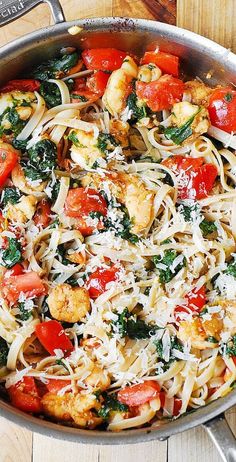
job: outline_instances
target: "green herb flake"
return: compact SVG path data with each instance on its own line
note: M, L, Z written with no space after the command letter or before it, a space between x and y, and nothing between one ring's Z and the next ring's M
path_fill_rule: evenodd
M35 144L28 152L29 159L23 159L21 162L22 167L26 176L32 181L37 180L45 180L50 178L53 170L57 164L57 148L55 143L48 139L43 139Z
M226 93L224 97L225 101L227 102L231 102L233 98L233 95L230 93Z
M183 259L172 271L172 266L174 261L177 257L178 255L176 251L171 249L164 251L164 255L162 258L159 254L159 256L154 256L153 258L153 262L157 269L158 269L160 282L163 284L170 282L177 273L185 266L186 266L186 260L184 256ZM166 266L166 269L162 269L157 266L161 263L161 264Z
M137 96L133 91L128 97L127 100L127 104L128 108L132 111L132 114L131 119L138 120L139 120L147 116L147 113L145 105L139 105L139 104Z
M226 355L231 356L236 356L236 335L235 335L227 342L226 349Z
M174 357L172 353L172 351L173 349L183 352L183 346L175 335L170 338L171 347L170 345L170 358L168 364L169 364L175 360L176 361L178 361L178 358ZM156 347L157 354L160 359L166 363L166 362L163 356L163 345L162 340L157 340L153 342Z
M21 197L21 194L18 188L12 187L5 187L3 191L1 203L4 208L8 203L13 204L14 204L18 203Z
M234 261L230 263L229 263L227 268L224 272L225 274L230 275L234 277L236 280L236 258L234 258Z
M70 372L67 366L63 360L62 359L58 359L54 362L58 365L60 365L64 367L68 372L69 374Z
M77 136L75 131L71 131L68 136L68 139L77 147L84 148L85 146L81 144L77 137Z
M13 238L7 238L8 242L8 244L7 248L3 251L2 250L1 256L3 265L7 268L10 268L21 261L22 259L22 253L21 255L22 250L20 242L17 239Z
M66 54L60 57L48 60L35 67L31 75L36 79L41 80L46 80L57 77L59 72L64 74L77 64L78 60L78 56L76 52L75 52L71 54Z
M9 348L7 343L1 336L0 339L0 367L6 366L7 362L8 352L9 354Z
M123 337L127 336L131 339L144 339L149 338L154 335L157 328L157 326L151 325L146 324L144 321L129 313L129 311L126 307L123 312L118 315L118 319L112 323L113 333L117 329L122 338Z
M180 127L169 127L164 130L164 134L166 138L172 140L175 144L180 145L186 139L192 135L192 130L191 125L195 117L200 111L202 109L199 109L193 116L189 118L187 122Z
M217 344L218 342L218 341L214 336L210 336L206 338L206 342L207 340L208 342Z
M104 153L106 153L109 149L113 149L119 145L114 136L110 134L104 133L100 133L98 137L97 146L100 151Z
M25 308L25 306L24 302L20 302L17 306L20 312L16 317L22 321L26 321L31 318L33 310L33 308L31 309L30 310Z
M205 220L207 219L203 219L203 220L199 225L200 228L204 237L213 233L217 231L217 227L215 223L216 222Z
M102 406L98 411L98 415L105 420L108 420L112 411L117 412L123 413L128 411L128 406L124 404L117 400L116 394L112 394L108 395L105 391L102 395L104 402Z
M76 94L72 93L71 96L72 99L78 99L82 102L87 102L88 100L88 98L87 98L83 95Z

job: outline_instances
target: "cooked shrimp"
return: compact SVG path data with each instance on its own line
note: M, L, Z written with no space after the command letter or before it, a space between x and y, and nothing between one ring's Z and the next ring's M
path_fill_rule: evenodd
M57 394L50 393L46 393L42 398L41 402L44 413L48 416L56 420L65 421L72 421L72 419L70 411L70 406L71 400L73 395L70 393L65 393L62 397Z
M193 80L185 83L185 91L190 94L191 98L191 102L194 104L200 105L206 107L208 106L209 102L209 98L212 93L215 90L201 82L197 80Z
M107 371L103 370L99 367L95 365L90 375L83 381L88 385L91 386L95 390L99 390L103 391L107 389L110 385L111 381L108 375Z
M25 223L32 218L36 210L36 206L38 201L38 198L32 195L27 195L29 196L22 196L18 203L13 205L14 204L9 204L7 212L7 218L12 221L23 223Z
M53 288L49 295L48 300L48 304L50 312L53 317L59 321L71 322L72 323L78 322L82 320L90 310L90 300L88 291L84 288L76 287L72 287L68 284L64 283L60 284Z
M40 184L36 186L31 186L33 185L29 182L28 182L23 170L19 164L17 164L12 171L11 175L12 181L15 187L16 187L22 192L26 194L42 193L41 192L45 189L47 182L44 181L40 183ZM38 196L42 196L43 195L37 194Z
M84 427L92 429L102 423L102 418L98 417L96 411L100 409L102 404L97 400L96 396L92 394L88 394L84 395L81 393L79 393L71 399L70 404L70 412L73 419L76 425L80 427Z
M154 64L146 64L141 66L140 65L138 72L138 80L148 83L152 81L158 80L161 77L162 73L161 69Z
M127 91L127 87L133 78L136 78L138 73L138 68L135 62L131 57L127 56L124 61L120 69L113 71L108 81L107 85L106 90L103 96L103 102L105 106L112 115L119 114L124 110L125 106Z
M154 197L154 193L146 187L144 182L134 174L128 174L121 172L114 173L114 172L105 177L105 181L111 192L121 203L125 205L129 213L130 219L133 223L132 228L132 232L136 234L145 233L149 228L152 222L154 210L153 211ZM87 175L82 180L83 186L87 186L91 183L97 188L99 188L101 184L101 176L94 174Z
M86 132L82 130L73 130L74 140L71 147L71 159L82 168L87 168L87 167L91 168L96 161L100 158L105 157L104 153L99 149L97 145L98 141L96 137L94 136L94 132Z
M19 114L19 115L21 119L21 110L26 109L31 106L34 107L35 98L35 94L32 92L23 92L16 90L14 91L0 94L0 116L7 108L11 108L15 106L15 102L17 105L16 109ZM26 102L31 105L29 106L24 106L25 102ZM27 120L23 118L22 118L22 120ZM22 102L24 104L21 106ZM29 117L31 114L30 112ZM20 108L20 113L19 111Z
M115 138L117 142L119 142L122 148L127 148L129 145L129 136L128 138L129 128L130 128L128 123L117 119L113 119L111 120L110 121L110 132Z
M215 348L216 343L212 342L207 339L210 337L214 337L218 342L219 336L223 326L223 321L213 312L211 320L204 320L203 318L197 317L194 318L190 321L184 321L180 322L179 330L177 334L178 338L183 342L190 341L193 348L198 348L199 350L203 350L207 348Z
M191 136L188 137L185 142L188 143L196 138L203 133L206 133L210 125L209 115L207 109L192 104L186 101L174 104L172 109L171 122L174 126L179 127L183 126L187 122L192 118L193 118L191 125L190 125L192 132Z
M50 393L46 393L43 397L41 401L42 406L45 414L54 420L65 421L74 423L78 426L84 428L94 428L102 422L102 418L98 417L96 413L92 410L100 410L101 405L94 395L90 394L83 395L79 393L75 395L71 393L65 393L62 397L56 394Z

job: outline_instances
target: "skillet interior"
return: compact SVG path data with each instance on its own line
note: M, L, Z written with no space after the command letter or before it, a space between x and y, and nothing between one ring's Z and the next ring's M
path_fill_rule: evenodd
M106 47L109 42L109 47L115 47L136 53L140 55L147 49L159 45L162 50L181 56L182 67L184 74L197 76L206 81L213 86L218 83L229 84L236 84L236 55L213 42L188 31L161 23L145 20L135 20L128 18L100 18L59 24L36 32L19 39L5 46L0 49L0 63L1 67L0 84L25 72L34 64L56 55L62 47L71 46L81 49L88 48ZM236 403L236 390L225 397L169 423L156 428L147 428L128 430L121 433L111 433L92 430L81 430L59 425L27 415L0 399L0 407L2 415L18 424L46 435L73 441L97 444L116 444L133 443L157 439L164 439L172 435L199 425L218 415ZM68 33L68 28L74 25L78 25L84 29L78 35L73 36ZM206 79L208 72L212 73L212 78Z

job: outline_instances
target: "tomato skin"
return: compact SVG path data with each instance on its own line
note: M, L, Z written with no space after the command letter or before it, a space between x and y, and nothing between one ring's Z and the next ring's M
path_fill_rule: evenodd
M159 67L165 74L170 74L174 76L174 77L178 77L179 73L179 59L178 57L171 54L159 51L157 52L153 51L149 51L147 52L146 52L141 60L141 64L148 64L152 63Z
M18 161L18 151L17 151L10 145L6 143L0 142L0 186L3 186L6 180Z
M46 228L49 224L51 221L51 216L50 218L51 212L51 208L50 204L46 199L42 199L38 204L34 215L33 220L36 226L42 226L42 228Z
M181 413L180 412L182 405L182 400L179 398L175 398L174 396L173 416L177 416ZM159 394L161 404L161 408L163 408L165 406L165 402L166 392L161 391Z
M71 384L71 380L49 379L48 384L47 382L46 386L49 392L54 393L52 394L57 394L62 388L66 387L66 386Z
M40 82L38 80L30 79L19 79L17 80L11 80L4 86L0 89L0 93L10 92L14 90L23 91L23 92L27 92L31 91L31 92L39 90L40 86Z
M4 278L8 278L12 276L17 276L21 274L23 274L23 270L24 270L21 264L17 263L16 264L5 272L4 277Z
M93 92L99 95L100 98L103 94L104 94L110 74L106 72L102 71L96 71L92 76L87 79L87 87Z
M191 291L185 296L186 302L186 306L176 306L175 311L175 319L180 322L181 318L181 317L178 313L200 312L203 307L206 303L206 289L204 285L199 289L197 291L195 287L192 291Z
M236 131L236 90L232 90L229 86L225 88L215 89L211 96L210 96L208 109L212 125L225 131L230 133Z
M96 70L108 71L112 71L120 68L127 54L126 52L112 48L99 48L95 49L87 49L82 52L82 58L87 69Z
M196 192L195 197L197 199L201 199L207 196L208 194L212 189L216 178L218 174L217 168L212 164L204 164L197 172L197 176L192 178L192 189ZM191 198L191 196L189 197L189 192L188 190L184 193L182 194L182 198ZM185 197L183 197L183 195L184 194Z
M50 321L40 323L36 325L35 332L40 342L43 346L51 355L56 355L54 350L59 349L66 353L73 351L74 349L73 345L70 340L67 336L62 326L59 321L53 320L48 320Z
M202 166L204 161L203 157L194 158L190 157L185 157L181 155L175 155L167 158L162 161L162 164L173 170L173 172L177 174L181 169L185 171L187 171L191 169L196 169Z
M11 303L15 303L18 299L21 291L23 292L27 298L34 297L46 294L46 289L42 281L36 272L32 271L21 274L8 277L4 277L2 287L3 285L3 293L7 300Z
M67 196L65 204L65 209L66 213L69 217L73 217L88 216L90 212L99 212L103 215L107 215L107 204L105 200L101 194L97 190L90 188L76 188L70 190Z
M195 158L185 157L180 155L176 155L167 159L165 159L162 163L172 170L176 174L181 174L181 180L182 185L178 189L178 194L181 199L195 199L199 200L207 196L212 189L216 178L218 174L217 168L212 164L204 164L204 157Z
M112 267L107 269L103 268L99 268L89 276L87 282L87 286L89 293L89 294L92 299L96 299L98 297L106 291L106 285L110 282L117 280L118 276L118 271L120 270L116 267L114 266Z
M160 79L147 83L139 81L136 82L136 93L139 99L144 100L148 106L152 111L160 111L165 109L169 109L176 103L182 100L184 89L184 85L183 81L174 77L170 75L163 75Z
M103 223L99 221L98 225L90 226L86 223L86 219L90 217L89 216L91 212L98 212L103 216L107 216L107 204L105 200L101 194L97 190L90 188L77 188L69 190L65 203L65 212L68 217L78 218L78 222L77 229L85 236L92 234L95 229L103 229Z
M27 376L13 386L9 387L8 391L11 402L13 406L25 412L32 413L37 413L41 412L41 402L34 379L33 377L27 377Z
M155 380L149 380L142 383L135 385L126 387L118 392L117 397L120 402L127 405L131 407L139 406L159 396L160 389L160 385Z

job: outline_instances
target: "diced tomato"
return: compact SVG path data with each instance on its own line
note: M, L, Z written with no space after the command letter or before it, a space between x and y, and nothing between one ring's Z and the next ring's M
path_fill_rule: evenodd
M46 294L46 288L42 281L36 272L32 271L21 274L11 276L3 279L3 293L9 302L14 303L18 300L20 293L23 292L27 298L40 296Z
M173 416L178 416L180 413L182 405L182 400L178 398L174 398L174 403Z
M87 87L93 92L99 95L100 98L103 94L104 94L108 80L110 76L110 74L106 72L100 71L96 71L92 76L87 79Z
M73 90L71 96L71 102L73 103L88 102L91 104L96 101L99 97L99 95L98 94L93 92L86 88L85 90L81 89L77 90Z
M71 382L70 380L54 379L50 379L46 385L47 388L49 392L56 394L63 388L71 384Z
M3 185L11 172L15 166L18 160L18 153L10 144L6 143L0 142L0 186L4 186Z
M50 321L40 323L36 325L35 332L40 342L43 346L51 355L55 355L55 350L59 349L66 353L73 351L74 348L72 343L66 334L62 326L59 321L53 320L48 320Z
M172 170L176 174L181 170L187 171L191 169L196 169L202 166L204 161L204 157L191 158L193 157L185 157L181 155L175 155L167 158L162 161L162 165L163 164Z
M65 208L67 216L73 217L88 216L92 212L98 212L103 215L107 215L107 204L105 200L101 194L97 190L90 188L77 188L69 190L65 204Z
M144 100L149 108L153 111L160 111L166 109L170 109L174 103L181 102L184 90L184 84L182 80L176 78L169 75L163 75L160 79L147 83L140 81L136 81L136 93L139 99Z
M117 281L119 269L117 267L113 266L107 269L105 268L99 268L95 271L88 277L87 284L88 291L91 298L95 299L102 294L107 290L106 288L107 284L113 281Z
M155 380L149 380L142 383L133 386L129 386L124 388L119 391L117 397L120 402L127 405L131 407L135 406L139 406L145 403L150 401L158 396L160 391L160 385Z
M12 80L10 81L4 86L0 89L0 93L4 93L9 92L16 90L24 92L33 92L39 90L40 86L40 82L38 80L30 79L20 79L16 80Z
M186 295L186 299L188 304L188 306L191 310L195 310L197 311L201 310L204 305L206 304L206 289L204 285L199 289L198 290L195 288L190 292Z
M71 217L78 218L78 223L77 227L84 236L92 234L95 229L103 229L103 224L100 220L97 225L88 225L86 221L90 216L91 212L96 212L102 216L107 216L107 204L104 198L99 192L94 189L90 188L76 188L70 190L67 196L65 203L65 212L67 216Z
M96 70L109 71L113 71L120 68L127 54L126 52L112 48L99 48L95 49L87 49L82 52L82 58L87 69Z
M25 412L34 413L39 413L41 410L41 402L35 382L33 377L24 377L22 380L8 388L8 391L11 403L13 404L13 406Z
M175 77L178 77L179 73L179 59L178 57L171 54L159 51L149 51L144 53L144 55L141 61L141 64L148 64L152 63L159 67L163 72L167 74L171 74Z
M17 276L23 273L24 270L21 264L17 263L13 266L13 267L7 270L4 274L4 278L8 278L12 276Z
M182 405L182 400L178 398L174 397L173 413L172 416L178 416L180 412ZM166 394L166 392L161 391L159 394L159 396L161 404L161 408L164 408L165 404Z
M236 90L232 90L229 86L225 88L221 88L213 90L215 91L210 96L208 109L212 125L217 127L227 132L236 132Z
M175 318L178 322L182 319L180 313L199 312L203 307L206 303L206 289L204 285L199 289L197 291L196 288L195 288L185 296L185 306L176 306L175 311Z
M36 226L41 226L44 228L46 228L49 224L51 220L51 208L50 204L46 199L42 199L38 204L33 219Z
M178 190L180 199L195 199L199 200L207 196L212 189L216 178L218 174L217 168L212 164L204 164L204 157L194 158L186 157L179 155L167 158L162 163L172 170L176 174L179 181Z
M85 90L87 88L86 85L86 79L85 77L83 78L76 78L74 79L74 83L72 92L72 94L75 89L75 91L78 90Z

